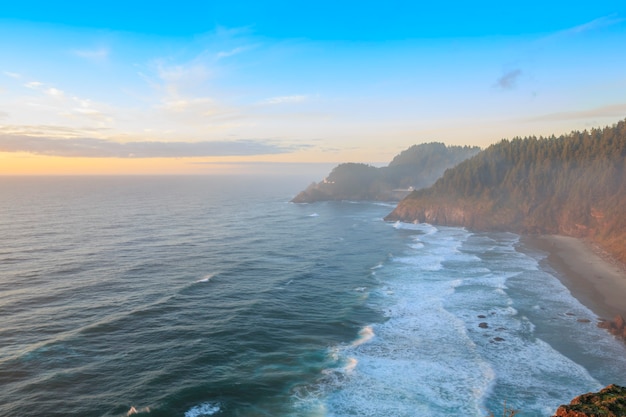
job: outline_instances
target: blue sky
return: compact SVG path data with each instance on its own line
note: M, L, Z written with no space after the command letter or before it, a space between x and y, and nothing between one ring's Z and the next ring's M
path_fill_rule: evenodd
M190 158L187 165L210 170L212 165L197 162L357 162L382 163L410 145L430 141L484 146L514 136L562 134L572 130L606 126L626 117L626 2L526 2L434 3L398 1L394 2L169 2L163 5L153 2L25 2L3 5L0 15L0 152L6 159L15 154L73 158L183 158Z

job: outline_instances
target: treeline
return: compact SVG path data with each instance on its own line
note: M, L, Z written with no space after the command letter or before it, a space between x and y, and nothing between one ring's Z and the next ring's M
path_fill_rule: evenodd
M346 163L337 165L323 181L311 184L308 188L296 196L292 201L300 203L307 202L335 200L341 200L398 201L409 193L408 189L418 189L432 185L443 173L447 169L476 154L481 150L477 147L461 146L447 146L442 143L435 142L411 146L399 154L385 167L378 168L370 165L359 163Z
M491 229L501 229L529 233L556 233L592 239L622 260L626 262L626 121L621 121L611 127L567 134L557 137L531 137L503 140L446 172L431 188L417 191L407 196L403 214L426 218L426 211L444 223ZM397 214L403 211L399 206Z

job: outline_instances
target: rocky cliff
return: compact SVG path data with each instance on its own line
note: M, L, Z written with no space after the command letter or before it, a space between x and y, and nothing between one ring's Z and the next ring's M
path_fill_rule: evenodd
M515 210L504 207L496 208L494 201L466 198L453 199L446 196L432 196L422 199L409 196L400 202L392 212L384 218L388 221L395 221L437 224L441 225L467 227L474 230L497 231L522 231L522 218Z
M435 224L466 227L478 230L504 230L522 233L546 233L588 238L622 262L626 262L626 157L626 120L611 127L567 134L559 137L504 140L449 170L430 188L414 191L399 203L395 210L385 218L390 221L423 222Z
M568 405L563 405L558 408L554 417L622 417L626 416L626 388L616 385L610 385L596 393L589 393L578 396Z
M293 198L292 202L299 203L310 203L318 201L346 200L357 201L399 201L414 189L419 189L432 185L443 173L447 169L478 153L480 149L476 147L447 146L441 143L428 143L410 147L395 157L387 166L379 168L360 163L345 163L335 167L327 177L318 183L313 183L303 191Z

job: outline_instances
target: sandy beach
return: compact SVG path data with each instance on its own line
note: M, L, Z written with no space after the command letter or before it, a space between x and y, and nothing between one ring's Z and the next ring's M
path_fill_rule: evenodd
M547 260L551 267L559 273L558 277L576 298L600 317L611 319L618 313L626 318L626 269L623 264L614 261L589 244L584 240L570 237L554 235L544 235L540 236L524 236L522 242L530 247L535 247L548 253Z

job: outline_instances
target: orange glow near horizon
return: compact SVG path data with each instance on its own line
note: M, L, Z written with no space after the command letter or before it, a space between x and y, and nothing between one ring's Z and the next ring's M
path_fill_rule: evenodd
M256 174L285 174L293 173L293 167L300 165L302 173L314 172L318 175L323 175L327 169L316 170L315 166L329 166L343 161L335 157L338 161L323 162L307 160L306 155L275 155L262 157L256 156L242 156L170 158L89 158L45 156L26 153L12 153L0 152L0 176L62 176L85 175L211 175Z
M294 152L269 155L254 155L166 158L114 158L68 157L40 155L23 152L0 152L0 176L81 175L218 175L272 173L272 167L301 165L306 172L305 166L324 165L335 165L346 162L361 162L375 165L388 163L396 153L397 149L382 149L378 147L373 151L356 147L346 151L301 150ZM285 173L284 169L279 168L277 173Z
M24 153L0 153L0 175L180 175L217 174L233 172L233 165L218 163L212 164L204 158L143 158L139 159L121 158L78 158L43 156Z

